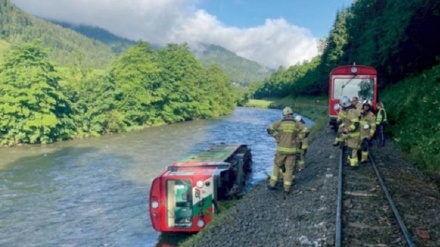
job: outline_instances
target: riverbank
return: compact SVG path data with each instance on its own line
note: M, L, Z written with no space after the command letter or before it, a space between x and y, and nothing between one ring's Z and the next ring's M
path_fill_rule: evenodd
M316 134L318 130L322 128L328 124L328 117L327 106L328 98L324 97L311 97L307 98L303 97L293 98L288 97L281 99L270 99L258 100L252 99L244 105L247 107L267 108L274 109L281 109L287 106L291 107L295 113L305 116L315 122L311 130L310 136L312 136Z

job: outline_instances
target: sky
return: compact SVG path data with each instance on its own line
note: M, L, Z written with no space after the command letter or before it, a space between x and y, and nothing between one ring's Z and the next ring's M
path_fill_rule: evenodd
M327 37L333 25L337 11L350 6L353 0L11 0L14 4L23 10L39 17L78 24L95 26L103 28L119 36L133 40L144 40L153 44L162 45L169 43L187 43L192 47L196 47L200 43L205 43L219 45L239 55L269 68L275 69L281 66L286 67L309 60L318 54L317 43L318 39Z

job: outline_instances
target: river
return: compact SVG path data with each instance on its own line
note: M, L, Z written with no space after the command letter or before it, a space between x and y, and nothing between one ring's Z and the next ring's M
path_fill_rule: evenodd
M170 164L191 152L207 149L210 145L224 142L230 144L247 144L251 147L253 158L253 169L247 189L267 178L271 170L272 161L275 150L275 143L265 131L266 126L281 117L281 111L268 109L244 108L237 108L231 115L211 120L200 120L149 128L139 131L68 141L47 145L35 145L0 148L0 246L119 246L174 246L178 238L161 234L154 231L150 223L148 209L148 198L151 181L157 176Z

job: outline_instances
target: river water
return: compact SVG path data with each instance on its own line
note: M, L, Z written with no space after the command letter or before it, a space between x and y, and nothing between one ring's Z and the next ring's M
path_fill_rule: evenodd
M209 120L200 120L150 128L139 131L64 142L48 145L37 145L8 148L0 148L0 246L140 246L174 246L181 238L162 234L154 231L150 223L148 209L148 198L151 181L157 176L170 164L191 152L207 149L210 145L224 142L228 144L247 144L251 147L253 158L253 169L247 189L265 179L270 172L276 143L265 132L266 126L282 116L279 110L247 108L237 108L230 116Z

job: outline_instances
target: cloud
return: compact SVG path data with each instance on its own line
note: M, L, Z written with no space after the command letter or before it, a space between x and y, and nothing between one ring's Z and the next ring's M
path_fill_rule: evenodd
M238 28L230 26L226 26L214 16L196 7L197 0L12 0L15 4L24 10L37 16L52 19L79 24L98 26L103 28L120 36L135 40L144 40L155 44L178 43L186 42L190 44L200 42L214 44L222 46L238 55L257 62L270 68L285 67L310 59L318 54L317 41L311 34L309 30L290 24L283 19L267 19L264 24L250 28Z

